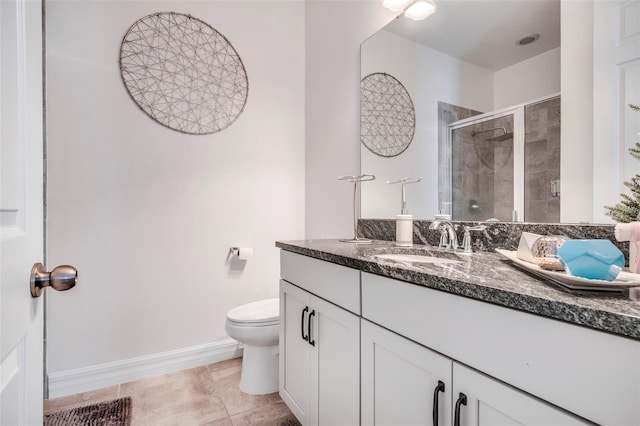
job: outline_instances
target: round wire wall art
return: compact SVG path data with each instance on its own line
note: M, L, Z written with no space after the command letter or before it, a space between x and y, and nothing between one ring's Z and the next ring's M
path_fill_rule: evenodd
M413 103L409 94L403 85L394 77L385 73L373 73L363 78L361 82L361 141L369 150L378 155L386 157L397 156L406 150L412 141L415 131L415 112Z
M160 12L143 17L134 23L128 30L123 39L120 51L120 69L122 78L129 95L140 108L155 121L169 128L183 133L200 135L216 133L231 125L243 112L248 96L248 79L242 60L227 38L205 22L190 15L172 12Z

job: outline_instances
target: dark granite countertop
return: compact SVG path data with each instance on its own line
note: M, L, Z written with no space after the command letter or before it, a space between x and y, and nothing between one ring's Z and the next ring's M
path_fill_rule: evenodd
M516 267L497 253L478 252L471 255L437 252L430 246L415 246L411 248L397 248L393 242L375 240L373 244L361 245L342 243L337 240L306 240L302 241L279 241L275 245L284 250L304 255L367 272L494 304L634 339L640 341L640 301L631 300L627 293L589 292L570 292L527 273ZM454 258L462 263L438 264L422 264L418 266L406 266L384 261L376 261L371 255L390 253L421 254Z

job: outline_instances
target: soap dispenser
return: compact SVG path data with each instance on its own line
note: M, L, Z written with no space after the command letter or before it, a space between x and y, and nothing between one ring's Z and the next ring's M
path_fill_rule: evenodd
M422 178L413 179L412 181L410 177L406 177L399 180L391 182L387 181L387 184L401 184L401 214L396 216L396 246L401 247L413 247L413 215L409 214L406 205L406 185L421 182Z

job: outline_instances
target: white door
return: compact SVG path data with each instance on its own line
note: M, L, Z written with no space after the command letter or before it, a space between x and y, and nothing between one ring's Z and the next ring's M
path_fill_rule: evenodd
M620 202L620 192L630 193L622 182L629 181L640 172L640 162L627 153L629 148L634 148L636 142L640 142L640 113L631 109L628 104L640 105L640 0L617 0L615 1L594 1L593 6L593 73L594 91L593 95L594 115L594 188L593 192L594 206L593 223L607 222L611 220L605 213L604 205L612 206ZM611 164L621 164L612 170Z
M280 284L280 362L279 366L280 382L280 396L302 424L306 426L329 425L356 426L360 424L359 416L360 362L360 321L359 317L317 297L281 279Z
M43 261L43 165L42 36L41 4L40 0L0 0L0 160L0 411L0 424L4 426L25 425L42 425L43 373L43 299L31 297L29 281L32 264Z
M565 412L560 409L523 392L457 363L453 362L453 371L454 425L459 426L514 426L525 425L538 426L547 425L552 426L586 425L591 423Z
M280 395L292 412L304 426L309 424L310 384L310 351L311 347L308 342L309 325L310 301L310 294L303 290L281 279L279 296L281 319L280 323L279 350L279 391Z
M358 426L360 422L360 412L359 408L360 394L360 317L312 295L311 302L309 337L311 344L311 402L309 410L309 425L327 425Z
M451 360L403 337L363 320L361 329L362 335L361 351L362 361L362 388L361 393L362 425L391 426L403 426L425 425L442 426L451 424L452 364Z

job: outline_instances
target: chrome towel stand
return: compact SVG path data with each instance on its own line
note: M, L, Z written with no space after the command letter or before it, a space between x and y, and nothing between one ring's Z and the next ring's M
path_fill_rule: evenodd
M408 210L406 206L406 192L405 185L421 182L423 177L414 178L413 181L411 177L405 177L395 181L387 181L386 184L395 184L402 183L401 198L401 214L405 215L408 214Z
M370 174L360 174L362 175L348 176L342 176L338 177L338 180L353 182L354 184L354 201L353 205L354 231L354 237L351 239L341 239L338 241L343 242L359 244L371 244L372 240L361 238L358 237L358 223L359 211L358 207L359 205L360 183L367 181L375 180L375 176Z

